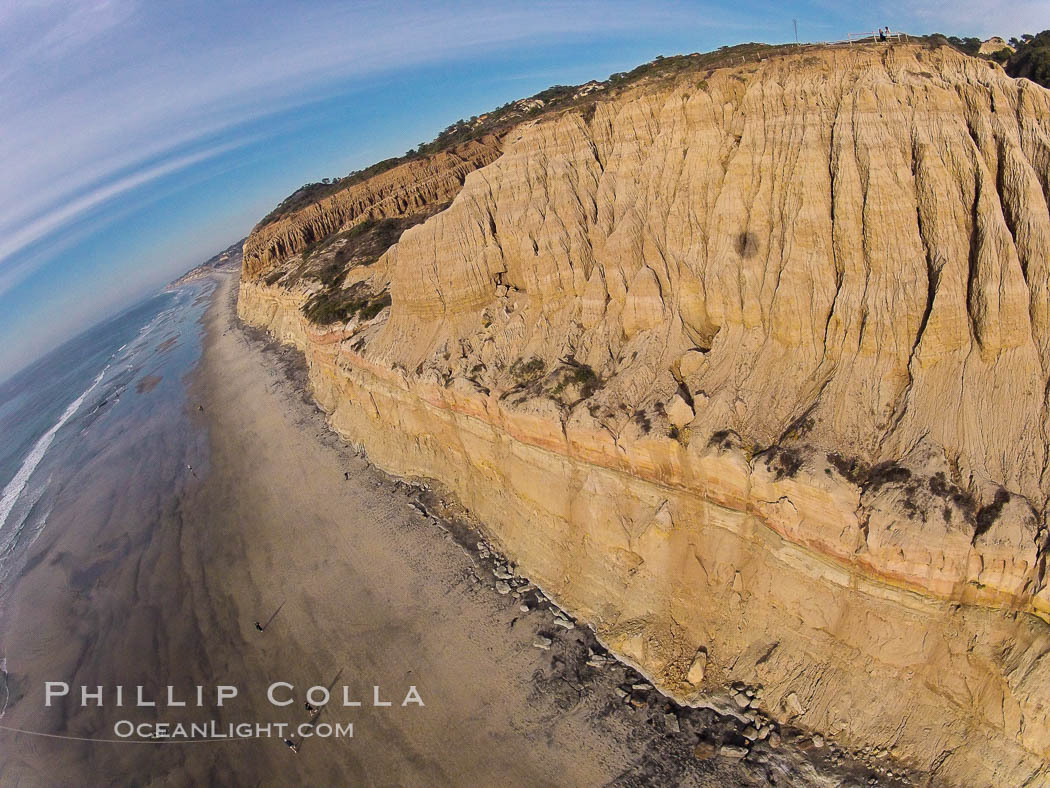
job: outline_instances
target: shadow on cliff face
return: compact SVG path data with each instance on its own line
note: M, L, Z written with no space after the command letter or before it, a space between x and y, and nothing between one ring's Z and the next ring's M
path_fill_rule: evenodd
M748 231L744 231L739 234L736 241L736 248L737 252L742 258L747 259L753 258L758 252L759 248L759 240L756 235Z

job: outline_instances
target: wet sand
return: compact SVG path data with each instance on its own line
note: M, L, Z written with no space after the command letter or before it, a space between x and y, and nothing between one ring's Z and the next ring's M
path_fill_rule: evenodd
M699 736L733 737L732 726L709 711L673 709L654 692L638 691L625 702L622 689L642 679L619 663L598 669L585 665L595 642L584 627L556 627L550 608L522 613L518 597L496 593L491 573L454 511L440 509L440 494L384 475L333 435L303 389L293 355L239 327L234 315L234 277L224 277L206 317L203 362L188 384L189 434L136 434L101 451L88 466L73 511L50 523L4 614L5 648L20 657L10 676L12 703L1 724L22 729L110 739L117 719L305 723L304 692L313 684L337 687L319 721L353 723L353 739L306 739L295 755L278 738L185 744L74 742L0 731L0 779L5 785L221 783L235 785L477 785L499 781L514 785L747 785L823 783L800 749L756 750L747 761L692 756ZM74 702L43 708L43 682L48 679L91 685L145 685L147 697L160 697L169 683L184 697L197 685L235 684L241 695L219 710L209 689L204 709L129 709L81 707ZM279 709L268 702L265 689L276 680L294 684L296 703ZM399 705L414 684L425 705ZM373 686L393 706L373 708ZM342 707L342 686L362 707ZM538 636L553 639L550 651L533 647Z

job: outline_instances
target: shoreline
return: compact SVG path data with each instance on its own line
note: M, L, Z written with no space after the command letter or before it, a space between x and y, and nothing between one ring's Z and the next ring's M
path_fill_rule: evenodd
M931 600L846 573L800 549L762 525L762 511L777 510L800 534L849 535L857 517L836 518L852 499L785 477L759 462L753 469L737 451L693 441L685 449L670 439L635 445L637 464L693 477L695 490L680 495L642 475L637 478L529 444L520 435L536 435L545 417L523 406L510 420L502 406L491 412L487 404L499 396L460 378L442 380L405 372L388 358L396 329L380 318L331 332L334 341L318 341L296 291L241 279L239 316L306 353L313 391L335 429L391 473L441 478L482 522L503 550L603 636L603 641L657 678L656 685L683 703L693 703L713 688L742 683L764 686L764 710L782 722L807 727L862 755L888 753L917 772L949 782L974 778L1036 783L1047 770L1041 752L1040 660L1045 633L1039 617ZM552 441L582 443L580 424L571 421L543 433ZM705 678L697 684L687 678L701 651L706 655ZM664 443L696 455L687 464L659 450ZM737 507L724 507L723 494L737 495Z
M4 611L4 653L17 655L9 675L11 702L3 722L11 729L96 740L68 741L0 730L6 757L0 765L2 782L55 783L158 781L231 784L478 784L673 785L859 784L884 775L889 760L867 765L808 732L767 724L750 703L722 709L681 707L661 695L641 674L608 654L589 629L575 622L497 553L451 496L428 481L400 479L377 469L333 431L312 396L301 354L240 323L235 314L236 276L220 274L198 321L200 360L153 392L129 393L137 422L112 421L69 483L70 492L12 590L13 605ZM125 719L134 725L262 723L352 725L353 737L300 739L296 756L277 738L214 741L196 746L117 746L113 732ZM82 706L71 699L81 686L130 687L141 684L157 707ZM173 707L164 702L166 684L184 701L188 686L236 685L240 694L227 705ZM304 708L308 689L320 686L334 693L317 717ZM49 709L43 704L45 681L67 681L71 693ZM281 681L292 704L278 707L266 695L273 683ZM156 398L166 385L172 400L158 410ZM414 687L423 704L401 704Z
M273 338L267 332L235 318L238 329L282 369L297 401L310 410L315 420L308 425L331 450L351 452L370 475L384 480L414 518L439 533L442 539L455 542L473 567L474 584L497 600L513 600L508 607L518 610L510 625L525 619L537 626L538 639L531 644L536 651L563 665L569 656L559 643L546 644L542 638L572 633L581 648L572 667L576 674L591 669L587 680L576 692L596 695L610 712L624 709L628 727L642 726L662 737L682 736L673 751L654 756L679 760L684 772L699 777L716 765L733 769L731 779L746 785L748 767L769 768L783 776L790 775L808 785L827 779L865 782L877 776L882 784L895 784L884 776L888 770L903 778L907 770L885 758L869 765L834 746L824 749L823 738L788 726L782 728L757 714L754 704L743 710L734 701L735 690L728 688L723 697L713 696L697 707L681 705L656 690L648 678L627 661L611 653L590 628L578 624L542 588L517 575L484 535L484 529L439 482L429 479L406 479L389 474L369 463L363 449L353 448L334 431L313 397L302 352ZM235 310L236 287L231 283L232 292L224 296ZM767 744L770 733L783 742L776 750ZM518 604L520 588L527 598L528 613ZM739 760L751 745L756 760ZM727 745L726 755L718 755L721 745ZM660 710L656 719L645 711ZM755 722L762 738L753 733Z

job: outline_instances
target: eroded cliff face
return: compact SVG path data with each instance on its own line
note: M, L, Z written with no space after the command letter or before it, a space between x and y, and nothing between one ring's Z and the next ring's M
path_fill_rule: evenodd
M304 250L311 244L360 221L417 213L449 200L459 191L467 174L493 161L500 153L499 138L490 135L479 140L466 142L447 151L409 161L256 229L244 244L244 270L247 277L259 276L275 265Z
M409 231L373 267L349 270L344 285L389 291L393 305L372 319L321 328L306 322L300 310L310 289L268 286L246 262L239 309L243 317L306 351L316 395L337 429L394 472L438 478L454 489L528 575L595 628L601 638L679 699L695 702L730 680L760 685L770 714L830 733L849 747L881 747L948 783L1020 785L1050 780L1050 591L1046 589L1050 242L1050 92L949 49L827 49L718 71L599 103L591 118L572 113L516 129L503 139L503 155L469 175L449 208Z

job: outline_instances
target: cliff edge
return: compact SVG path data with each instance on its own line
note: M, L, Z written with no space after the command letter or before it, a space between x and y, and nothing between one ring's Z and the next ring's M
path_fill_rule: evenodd
M1050 779L1050 591L1046 584L1050 360L1050 91L947 48L895 45L806 50L636 85L594 103L523 121L492 139L410 163L254 232L246 243L239 313L306 352L315 394L337 429L392 472L437 478L453 489L521 568L670 695L701 704L731 681L760 687L768 714L826 732L846 746L886 751L946 784L1037 785Z

